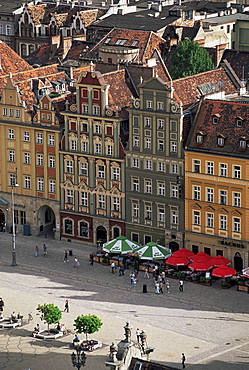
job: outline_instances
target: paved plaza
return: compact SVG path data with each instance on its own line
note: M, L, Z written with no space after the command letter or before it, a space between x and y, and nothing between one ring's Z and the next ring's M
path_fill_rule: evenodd
M0 368L15 370L62 370L72 369L70 354L72 350L69 346L73 338L73 334L69 335L55 341L44 341L30 337L33 327L38 323L45 328L45 326L36 315L37 304L53 303L63 309L65 299L69 299L70 313L64 313L61 321L73 333L73 320L80 314L95 314L103 320L103 327L92 336L103 341L103 348L87 355L86 369L93 370L106 369L104 362L107 358L110 344L124 339L124 326L127 320L133 325L132 337L135 341L135 332L138 327L147 333L147 344L155 349L150 359L181 369L181 352L186 354L186 368L193 370L240 370L249 369L249 338L248 334L249 314L249 295L243 292L237 292L235 287L228 290L221 289L220 282L215 282L211 287L185 282L183 294L178 289L178 280L170 279L170 293L157 296L154 292L153 278L144 280L143 273L139 272L136 290L130 285L129 270L125 270L125 275L111 274L111 267L95 263L92 267L89 262L89 254L96 251L95 247L36 237L17 235L17 267L11 266L11 234L0 233L1 256L0 261L0 274L1 282L0 295L5 301L4 316L9 316L13 310L22 313L25 319L30 311L35 319L27 325L13 330L0 330ZM64 249L73 249L73 254L68 263L63 263ZM77 256L81 264L78 270L73 267L73 256ZM48 257L44 258L42 254L43 242L48 246ZM40 247L41 253L39 257L35 257L35 245ZM149 293L143 293L143 286L146 282Z

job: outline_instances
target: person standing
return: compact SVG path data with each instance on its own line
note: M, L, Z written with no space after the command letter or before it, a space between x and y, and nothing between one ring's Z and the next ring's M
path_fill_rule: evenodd
M2 298L0 298L0 312L2 312L4 308L4 302Z
M75 257L74 260L74 267L77 268L80 266L80 262L79 262L77 257Z
M70 313L69 312L69 301L67 300L65 301L64 312Z
M115 270L115 264L113 261L111 264L111 273L114 274Z
M144 271L144 278L148 278L149 280L149 277L150 279L149 274L147 266Z
M35 257L38 257L39 255L39 248L37 245L35 248Z
M133 280L133 283L132 283L134 290L136 288L137 280L135 277Z
M55 239L56 229L57 228L53 227L53 239Z
M182 359L181 357L182 365L183 370L185 367L185 361L186 359L184 353L182 353Z
M183 292L183 280L180 280L179 283L179 291L182 292Z
M90 254L90 265L93 265L93 260L94 262L93 256L94 255Z
M165 283L166 287L167 293L170 293L170 287L169 280L166 280L166 285Z
M155 292L156 294L160 294L160 287L158 282L156 282L155 285Z
M162 271L161 274L163 284L165 284L165 271Z
M137 341L140 342L140 338L141 332L139 328L138 327L136 331Z
M162 295L163 293L163 282L162 281L158 282L159 284L159 291Z
M47 257L47 246L45 244L43 245L44 257Z
M69 251L65 250L64 255L64 263L67 262L69 262L68 257L68 252Z

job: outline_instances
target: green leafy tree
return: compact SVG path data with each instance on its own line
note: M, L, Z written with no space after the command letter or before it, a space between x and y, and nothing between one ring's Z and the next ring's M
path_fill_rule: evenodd
M98 331L103 324L101 320L95 315L89 315L82 315L77 317L74 321L75 322L74 324L77 335L82 333L86 334L86 341L87 339L87 334L92 334Z
M62 316L62 312L61 311L58 307L53 304L44 304L42 305L38 305L37 310L40 312L41 316L40 315L41 320L47 323L48 327L48 333L49 331L49 325L59 323L60 320Z
M187 38L182 41L180 41L176 52L172 56L169 68L170 74L173 80L176 79L193 75L214 69L214 65L207 51L197 43Z

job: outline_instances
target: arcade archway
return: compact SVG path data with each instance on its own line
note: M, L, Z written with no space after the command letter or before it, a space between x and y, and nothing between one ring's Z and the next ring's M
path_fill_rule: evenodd
M177 252L175 251L179 250L179 244L177 242L173 241L172 241L170 242L169 243L169 248L171 249L172 253Z
M53 228L56 227L55 222L55 214L51 207L45 205L41 207L40 207L38 211L38 235L44 235L48 237L51 236L52 238L53 234Z
M96 230L96 233L97 241L101 240L102 242L106 242L107 240L107 231L104 226L98 226Z
M238 252L236 252L234 258L234 269L236 269L236 271L242 271L243 269L243 260L240 253Z

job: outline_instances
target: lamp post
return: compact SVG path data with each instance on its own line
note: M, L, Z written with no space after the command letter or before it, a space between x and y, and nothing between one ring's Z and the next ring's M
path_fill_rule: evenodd
M80 370L80 368L85 366L86 360L86 356L84 352L80 346L79 345L76 349L76 355L74 352L71 354L71 358L73 367L75 367L79 370Z
M15 224L14 207L14 187L18 187L20 185L18 184L14 184L12 187L12 266L17 266L16 259L16 237Z

